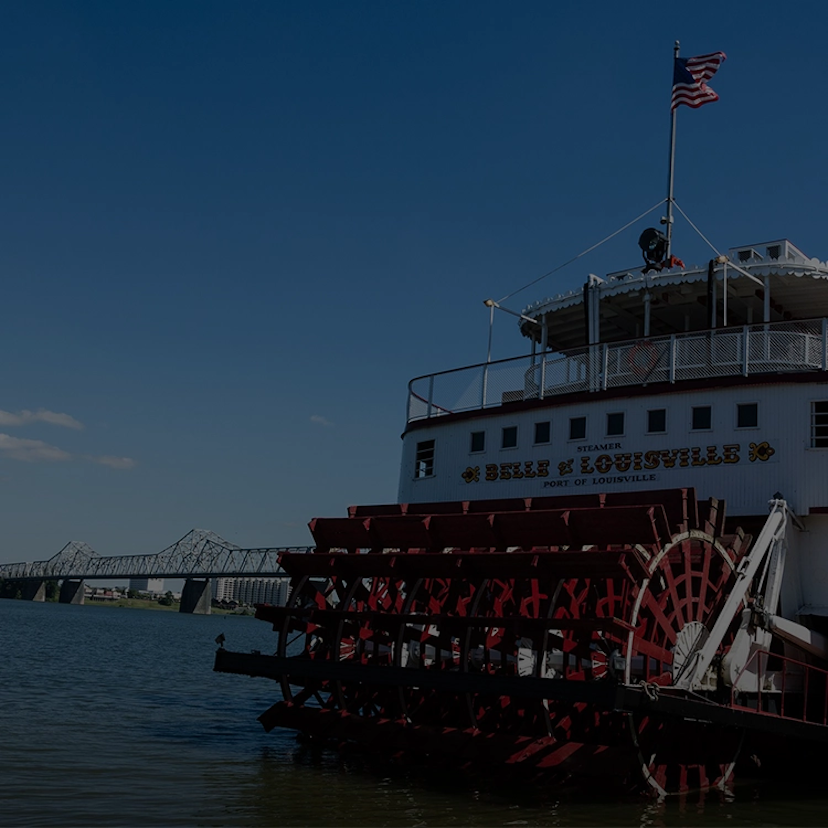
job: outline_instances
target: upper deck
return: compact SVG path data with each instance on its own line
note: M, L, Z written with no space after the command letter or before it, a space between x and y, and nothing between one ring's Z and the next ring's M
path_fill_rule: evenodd
M534 303L525 309L519 326L533 346L530 355L451 370L416 378L409 385L408 422L525 400L549 398L573 393L731 376L828 371L828 264L807 257L788 240L779 240L730 249L727 261L715 261L705 268L675 269L643 274L640 270L619 271L602 278L591 275L582 289Z

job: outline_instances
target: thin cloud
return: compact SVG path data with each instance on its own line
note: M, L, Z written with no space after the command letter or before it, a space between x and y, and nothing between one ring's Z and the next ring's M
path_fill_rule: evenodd
M116 469L131 469L135 466L135 462L132 458L103 455L104 456L91 457L87 458L93 462Z
M61 462L71 460L73 455L63 450L39 440L23 439L0 433L0 456L4 455L25 462L36 462L40 461L53 462Z
M323 416L315 414L310 416L310 421L315 424L320 425L324 427L332 427L334 424Z
M17 438L4 433L0 433L0 458L5 457L25 462L64 462L81 459L116 469L126 470L131 469L135 466L135 462L132 458L107 455L96 456L84 455L76 455L40 440Z
M0 410L0 427L10 427L21 426L37 422L41 422L77 430L84 429L83 424L72 416L65 413L54 412L44 409L40 409L36 411L24 410L14 413Z

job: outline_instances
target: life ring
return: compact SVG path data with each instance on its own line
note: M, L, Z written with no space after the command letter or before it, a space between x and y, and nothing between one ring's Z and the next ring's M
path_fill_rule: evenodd
M627 359L632 372L639 377L644 377L649 375L654 369L658 363L659 355L657 350L650 340L645 340L638 343L629 351Z

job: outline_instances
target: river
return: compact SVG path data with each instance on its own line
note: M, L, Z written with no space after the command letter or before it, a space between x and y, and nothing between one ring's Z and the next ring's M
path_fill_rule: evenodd
M289 732L264 733L255 717L279 698L277 686L269 681L212 672L215 637L224 632L229 650L272 652L275 638L268 625L243 616L195 616L170 612L0 600L0 739L0 824L7 826L328 826L513 826L828 825L828 797L824 792L753 783L738 784L731 795L708 794L657 802L641 797L610 801L597 790L588 796L476 783L468 779L428 778L419 773L378 771L357 759L300 745Z

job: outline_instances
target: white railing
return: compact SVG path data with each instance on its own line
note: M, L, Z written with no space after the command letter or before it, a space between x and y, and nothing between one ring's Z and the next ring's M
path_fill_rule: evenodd
M595 392L611 388L727 376L745 376L764 373L815 371L828 371L828 318L734 327L596 345L562 353L546 353L491 362L419 377L409 382L408 422L476 409L495 407L511 402L552 397L575 392L590 391Z

